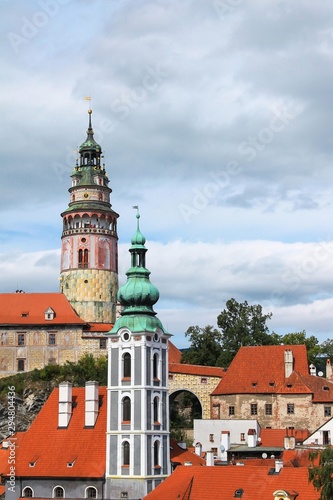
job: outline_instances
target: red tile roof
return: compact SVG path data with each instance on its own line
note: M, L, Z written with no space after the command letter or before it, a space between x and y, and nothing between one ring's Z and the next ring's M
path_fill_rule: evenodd
M106 416L107 412L106 387L99 387L99 396L101 404L98 417L94 428L85 428L84 416L85 412L85 388L73 388L72 396L75 403L71 419L67 428L58 428L58 389L54 390L30 427L25 433L17 450L16 477L84 477L99 478L104 475L106 464ZM67 463L75 463L71 468ZM35 462L33 467L28 464Z
M200 457L193 452L186 449L181 448L174 439L170 439L170 455L171 461L175 464L177 463L182 465L186 462L191 462L193 466L201 466L206 465L205 460Z
M171 342L169 340L168 347L169 345L168 355L169 359L169 363L180 363L181 358L182 354L180 350Z
M213 393L213 395L251 393L274 393L289 392L293 393L304 392L312 393L310 389L304 385L304 380L301 376L308 376L309 372L306 345L280 345L278 346L249 346L240 348L230 366L217 387ZM292 351L294 360L294 373L291 380L292 387L288 388L286 383L285 372L284 353L288 348Z
M210 377L217 377L221 378L224 373L223 368L197 365L191 365L179 363L173 363L169 365L169 373L175 373L191 375L200 375Z
M308 471L306 467L292 468L283 468L279 474L269 474L270 467L230 466L196 467L179 466L171 475L154 490L143 499L146 500L177 500L181 499L200 500L209 500L213 499L234 500L236 490L244 489L242 500L273 499L273 492L280 489L298 493L298 500L315 500L320 496L311 483L308 483Z
M34 325L75 324L82 325L86 323L79 317L71 306L66 297L61 293L5 293L0 295L0 324L5 325ZM53 320L46 320L44 312L50 307L55 311L55 316Z
M84 333L88 334L90 332L101 332L105 333L110 331L113 327L113 324L109 323L89 323L88 326L88 331Z

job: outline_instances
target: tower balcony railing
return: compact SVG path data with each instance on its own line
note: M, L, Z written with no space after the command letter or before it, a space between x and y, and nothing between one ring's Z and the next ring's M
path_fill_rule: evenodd
M114 236L116 236L116 231L104 228L90 227L82 227L80 228L75 228L67 229L63 230L63 236L66 236L74 234L106 234Z

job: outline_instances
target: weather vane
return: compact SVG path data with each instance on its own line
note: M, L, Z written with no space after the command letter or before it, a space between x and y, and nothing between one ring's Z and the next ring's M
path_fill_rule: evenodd
M88 111L92 110L91 109L91 104L90 106L91 102L91 97L89 96L87 96L86 95L85 100L89 101L89 107Z

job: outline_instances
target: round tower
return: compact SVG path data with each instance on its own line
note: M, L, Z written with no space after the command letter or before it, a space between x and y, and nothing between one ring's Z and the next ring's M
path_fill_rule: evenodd
M63 222L60 283L60 289L65 295L79 316L87 322L108 323L114 323L118 286L118 247L117 224L118 214L112 210L110 200L111 189L108 185L109 181L104 164L101 164L102 154L101 146L95 141L91 120L92 110L88 109L89 121L86 140L79 147L79 157L71 175L72 185L69 190L70 200L68 207L61 215Z

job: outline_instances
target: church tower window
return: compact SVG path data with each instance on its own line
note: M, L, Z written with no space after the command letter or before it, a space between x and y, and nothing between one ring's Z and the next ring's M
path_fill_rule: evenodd
M122 455L123 453L122 460L122 465L125 466L129 466L130 464L130 444L128 441L124 441L122 447Z
M123 398L122 403L122 418L123 422L130 422L131 420L131 401L129 397L127 396Z
M131 378L131 357L130 353L125 353L123 357L123 377L126 378Z

